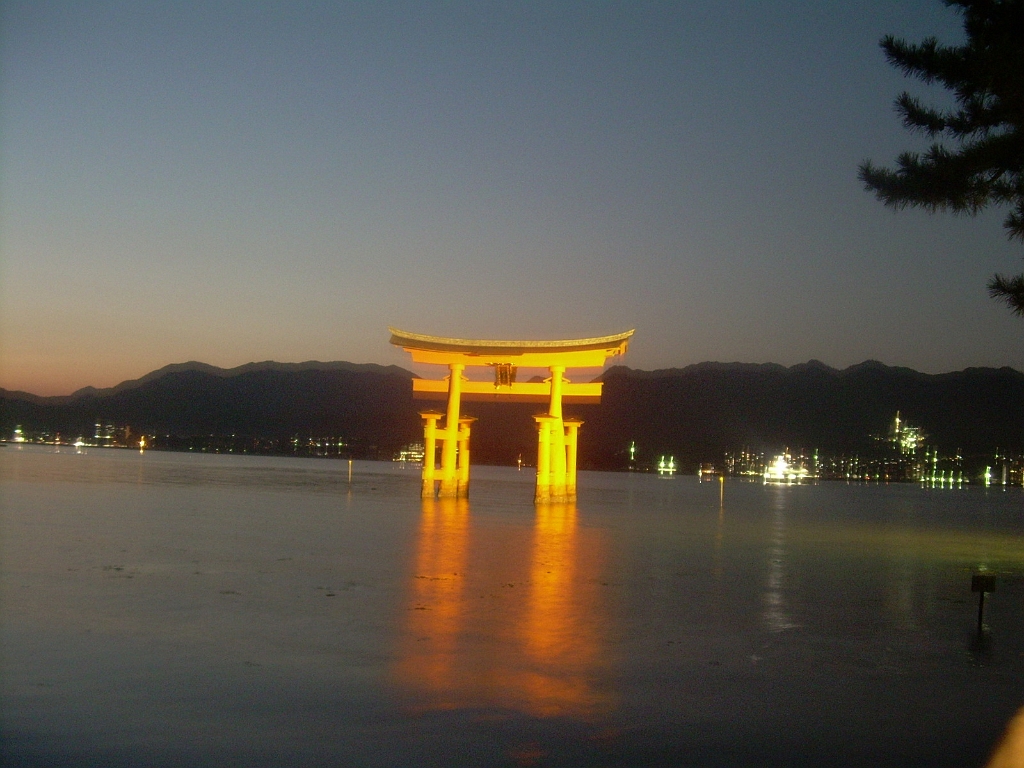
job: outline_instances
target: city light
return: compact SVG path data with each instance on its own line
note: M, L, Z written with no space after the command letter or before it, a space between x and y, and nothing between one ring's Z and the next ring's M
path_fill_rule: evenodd
M776 456L772 463L766 468L763 476L766 483L797 483L805 481L811 476L809 471L805 466L792 463L792 457L787 453Z

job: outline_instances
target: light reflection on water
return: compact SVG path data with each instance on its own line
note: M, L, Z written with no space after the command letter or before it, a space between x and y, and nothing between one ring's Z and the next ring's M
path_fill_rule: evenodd
M771 525L768 539L766 584L763 596L764 611L762 615L766 629L773 634L798 627L788 612L785 595L786 565L787 554L786 545L786 507L784 494L787 489L781 488L770 488L774 493L770 500Z
M595 579L601 575L606 547L601 529L579 529L575 504L551 504L537 508L533 530L480 525L473 529L469 499L423 500L405 623L393 677L397 686L415 695L418 709L512 709L539 717L566 716L587 718L610 709L611 698L600 682L607 676L609 661L605 638L606 614Z
M5 448L1 452L0 609L2 763L9 764L211 765L602 764L705 765L979 765L1010 713L1024 701L1024 493L1019 489L938 491L909 486L767 486L581 472L578 504L533 507L531 473L477 467L471 500L419 500L416 468L357 461L350 486L345 462L93 450L81 455ZM975 635L976 597L969 592L970 574L981 567L997 574L998 589L988 600L983 643Z

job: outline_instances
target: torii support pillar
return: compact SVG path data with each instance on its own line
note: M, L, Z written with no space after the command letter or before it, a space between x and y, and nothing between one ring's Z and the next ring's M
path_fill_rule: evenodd
M565 430L563 421L562 402L565 366L556 365L551 367L549 414L550 420L549 430L551 462L551 501L561 503L566 501L566 471Z
M419 413L424 421L424 453L421 486L421 498L435 498L436 494L435 482L436 472L436 452L437 422L443 414L435 411L424 411Z
M469 494L470 470L470 426L477 419L473 417L464 417L458 420L458 437L457 476L458 480L457 493L457 498L467 498Z
M537 422L538 430L538 454L536 474L535 503L547 503L553 501L552 487L551 434L554 419L548 414L534 416Z
M576 499L577 475L577 458L578 432L584 421L576 419L564 419L566 434L566 496L568 500Z
M577 419L557 419L548 413L534 416L538 427L538 455L535 499L537 503L561 503L574 501L576 497L577 479L577 459L578 431L583 422ZM557 431L563 431L561 447L557 438ZM560 466L558 461L560 455L563 460Z
M441 480L438 494L438 498L449 498L458 496L458 476L457 455L462 376L465 365L454 363L449 366L448 402L443 433L443 439L441 469Z

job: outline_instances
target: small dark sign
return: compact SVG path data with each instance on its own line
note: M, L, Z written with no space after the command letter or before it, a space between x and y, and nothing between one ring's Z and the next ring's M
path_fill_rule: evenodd
M971 586L972 592L995 592L995 578L994 574L980 573L972 574L972 579Z

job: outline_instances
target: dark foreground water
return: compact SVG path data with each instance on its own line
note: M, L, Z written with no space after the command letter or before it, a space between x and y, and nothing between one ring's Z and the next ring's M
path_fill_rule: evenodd
M1022 490L928 490L908 485L778 487L727 481L721 503L718 483L622 474L582 474L578 505L534 509L530 473L477 467L470 502L420 502L417 468L356 461L350 486L345 462L92 450L86 453L9 445L1 450L0 761L4 766L980 766L1024 694L1024 500ZM986 600L986 632L979 638L971 574L981 568L997 574L997 591Z

